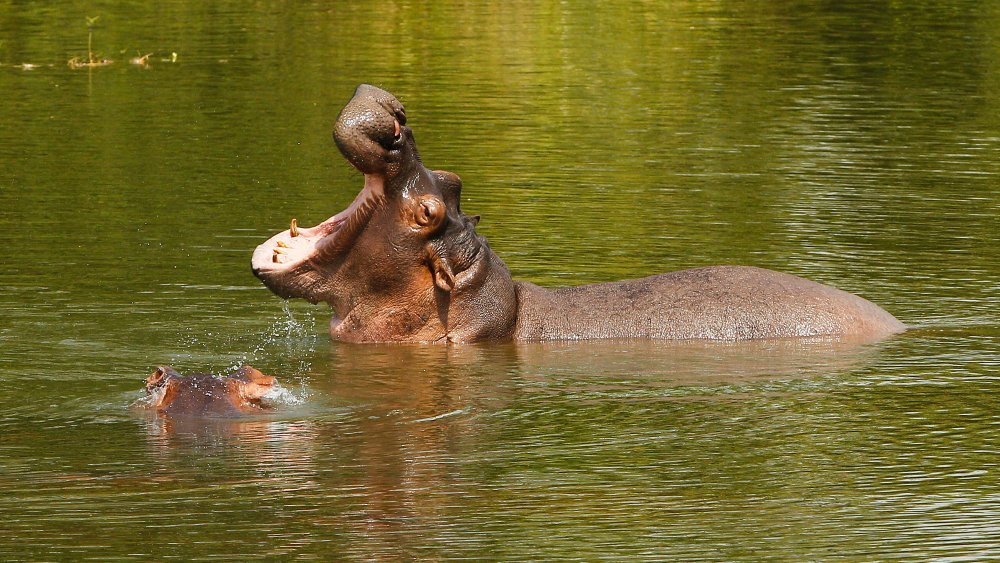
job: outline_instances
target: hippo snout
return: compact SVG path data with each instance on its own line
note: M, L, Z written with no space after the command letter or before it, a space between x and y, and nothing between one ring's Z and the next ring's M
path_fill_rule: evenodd
M391 93L371 85L363 84L356 89L353 97L339 114L333 132L334 139L341 153L360 171L366 174L383 174L393 159L393 153L402 149L405 141L403 126L406 122L405 108Z

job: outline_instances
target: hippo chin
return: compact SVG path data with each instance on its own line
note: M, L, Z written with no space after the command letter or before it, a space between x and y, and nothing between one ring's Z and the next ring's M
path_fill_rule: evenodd
M347 209L308 229L293 224L256 248L251 269L277 296L329 303L335 314L329 330L334 339L355 342L413 342L625 338L701 339L733 340L824 335L876 339L904 330L904 325L884 310L863 298L788 274L744 266L707 267L630 280L550 290L513 279L507 267L475 229L479 219L460 211L461 180L453 173L424 168L402 105L390 92L362 84L339 115L334 130L335 143L349 162L364 174L364 188Z

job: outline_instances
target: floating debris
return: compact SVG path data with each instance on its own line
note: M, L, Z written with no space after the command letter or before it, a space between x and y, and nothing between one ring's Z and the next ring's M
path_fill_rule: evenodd
M90 68L109 65L113 63L111 59L102 58L99 54L95 54L92 49L92 44L93 26L98 21L100 16L90 17L86 15L86 22L88 30L88 55L85 61L77 56L72 58L68 61L68 65L71 69Z
M102 58L97 58L89 60L81 60L75 56L68 61L68 65L71 69L90 68L111 65L113 60Z
M144 55L133 57L129 59L129 63L135 65L144 67L148 67L149 57L154 53L149 53Z

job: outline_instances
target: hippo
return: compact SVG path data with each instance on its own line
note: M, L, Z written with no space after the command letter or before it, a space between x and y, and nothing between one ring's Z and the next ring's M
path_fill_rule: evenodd
M902 323L880 307L856 295L789 274L748 266L711 266L622 281L551 289L513 279L508 268L476 230L480 217L463 214L460 207L461 179L454 173L424 167L402 104L391 93L371 85L360 85L338 116L333 131L334 141L345 158L364 175L364 186L347 209L308 229L291 220L290 226L256 247L252 257L252 271L275 295L329 303L334 313L329 329L333 339L350 342L470 342L488 340L620 339L624 338L736 340L823 336L877 340L906 329Z
M147 406L161 413L173 416L236 416L261 412L265 410L261 402L262 398L276 383L275 379L250 366L244 366L231 375L221 378L205 373L193 373L187 376L182 375L169 366L159 366L146 380Z

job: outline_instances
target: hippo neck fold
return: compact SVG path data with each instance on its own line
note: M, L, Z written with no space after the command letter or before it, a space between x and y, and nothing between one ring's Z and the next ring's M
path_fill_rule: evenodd
M467 342L481 340L502 340L512 338L517 318L517 298L515 284L505 263L493 252L485 238L475 232L473 223L479 219L462 218L467 227L461 230L461 234L444 239L433 245L431 253L437 263L434 269L447 268L448 272L435 273L438 303L444 313L444 321L448 342Z

